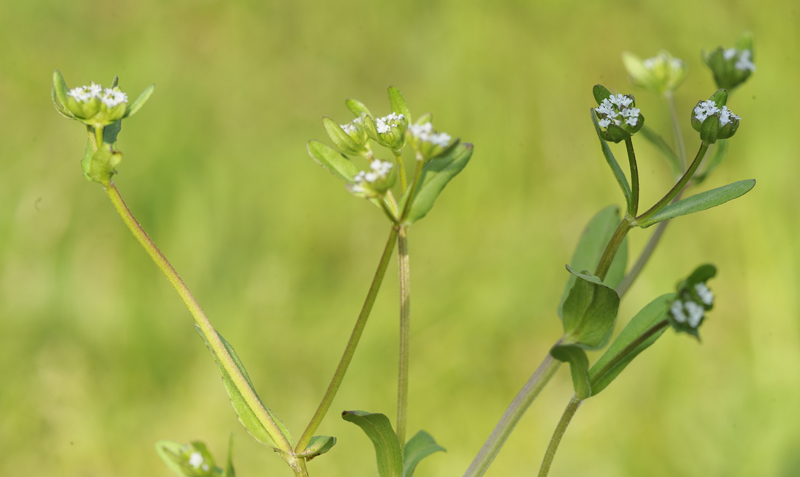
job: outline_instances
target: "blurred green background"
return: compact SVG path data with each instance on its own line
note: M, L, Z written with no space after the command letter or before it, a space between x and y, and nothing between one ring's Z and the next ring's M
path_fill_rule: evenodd
M119 78L131 97L153 82L157 90L143 111L124 124L119 145L126 155L115 182L138 218L186 281L221 333L236 346L263 398L298 437L326 387L356 317L389 230L381 211L353 196L306 155L305 141L325 138L321 115L348 120L344 99L355 96L381 115L389 111L385 88L398 85L414 113L433 112L438 127L476 145L471 165L445 190L431 214L410 231L413 308L410 432L424 428L449 450L420 464L418 477L462 474L504 410L560 333L555 311L566 276L564 269L583 225L602 207L622 199L603 159L588 116L592 85L601 82L613 90L634 92L649 125L671 138L665 106L657 96L630 88L619 54L626 49L646 58L663 48L688 61L691 73L676 97L691 154L700 144L688 121L690 107L716 90L699 52L733 42L742 29L754 31L758 70L728 103L743 119L726 161L703 188L756 177L758 186L743 199L670 225L663 244L621 307L621 323L701 263L714 262L721 272L711 285L719 300L703 329L703 343L668 332L603 394L582 406L560 448L552 476L800 476L800 313L798 301L798 223L800 6L795 1L491 2L464 0L409 1L74 1L8 0L0 9L0 476L168 476L152 447L157 439L204 440L221 460L231 431L236 435L236 463L239 476L291 475L284 463L245 434L230 407L215 367L177 295L123 225L99 186L83 180L79 165L86 139L81 125L56 115L48 96L53 69L60 69L71 86ZM320 432L341 439L332 452L308 464L312 476L375 476L372 446L360 430L336 416L344 408L395 414L398 282L393 262L349 374ZM564 367L530 410L487 475L532 476L572 389ZM671 186L666 164L653 148L637 141L645 206ZM650 230L631 232L632 252L640 250Z

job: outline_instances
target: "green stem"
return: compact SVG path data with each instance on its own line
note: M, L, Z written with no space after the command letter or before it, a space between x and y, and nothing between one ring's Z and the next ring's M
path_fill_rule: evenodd
M417 163L414 176L413 181L411 185L411 189L409 193L405 204L402 212L399 219L400 224L404 222L410 209L410 207L414 199L415 194L418 188L423 166L423 160L422 156L418 154L417 157Z
M596 276L603 281L612 263L618 249L629 230L632 228L632 219L630 215L626 215L621 221L617 228L614 232L601 258L595 273Z
M357 320L345 349L331 381L316 411L297 444L295 452L299 454L305 450L312 437L324 418L344 378L366 324L379 290L393 251L399 230L398 226L393 226L383 252L380 262Z
M590 382L590 386L594 386L600 378L602 378L629 354L655 334L670 324L666 318L654 325L631 342L603 366L598 372L594 373L594 379Z
M666 92L664 95L670 114L674 134L680 162L681 169L685 169L686 165L686 155L683 137L675 104L673 92Z
M630 167L632 194L631 202L629 203L628 214L633 217L637 215L639 200L639 180L638 169L634 150L631 137L628 137L625 141Z
M476 457L464 475L464 477L478 477L483 475L499 452L521 418L541 391L559 368L561 362L554 359L549 353L507 409Z
M546 477L549 473L554 457L563 436L570 422L583 401L573 396L561 417L546 451L538 476L541 477Z
M408 185L407 180L406 172L402 158L402 154L395 153L396 162L398 166L399 170L400 183L402 191L405 191Z
M408 407L409 368L410 332L410 270L408 240L408 227L404 226L400 230L398 238L398 250L400 309L399 358L397 412L396 432L402 448L405 444Z
M290 444L257 396L254 390L250 387L217 333L186 285L165 257L149 237L128 208L113 182L109 182L104 187L111 201L127 226L176 290L186 305L232 381L260 422L281 451L287 455L283 456L286 461L295 459Z
M704 156L707 151L709 146L703 142L695 158L689 168L680 179L666 195L647 211L638 217L636 217L636 221L645 221L657 213L668 204L682 191L684 187L690 180L701 163Z

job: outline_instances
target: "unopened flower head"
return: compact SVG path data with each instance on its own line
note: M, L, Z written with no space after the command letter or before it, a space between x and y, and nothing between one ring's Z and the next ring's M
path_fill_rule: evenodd
M199 469L202 464L204 463L204 460L202 456L199 452L193 452L190 456L188 462L189 465L196 469Z
M684 80L688 71L685 62L674 57L666 51L662 51L654 57L641 60L636 56L627 52L623 53L623 61L634 84L659 94L674 91Z
M128 96L117 87L111 88L103 88L100 84L90 83L89 85L73 88L66 92L66 101L64 106L78 119L88 124L96 126L104 126L122 118L127 110Z
M674 321L681 325L687 325L693 329L698 328L704 316L705 312L704 307L691 300L684 301L676 300L670 308L670 312Z
M709 53L704 53L704 60L711 70L718 87L728 90L732 90L747 80L752 73L756 71L753 54L753 45L752 36L748 33L744 33L737 41L736 47L727 48L719 47Z
M368 171L361 171L356 174L353 179L353 183L348 185L350 192L356 195L368 198L372 198L381 196L392 186L394 181L393 166L391 162L376 159L370 162Z
M369 137L383 146L393 150L397 153L401 150L405 143L405 135L408 124L408 120L403 114L393 113L386 116L378 118L374 120L369 116L365 117L364 127Z
M413 124L408 126L409 141L415 150L423 160L428 160L440 155L451 147L454 143L453 139L448 133L435 131L432 122L428 121L420 124Z
M402 122L405 116L402 114L391 113L390 115L376 119L376 128L379 134L384 134L389 133L392 128L397 128L402 126Z
M616 143L629 138L643 126L644 119L639 109L635 107L635 101L632 95L612 94L601 85L595 85L594 94L599 106L594 109L598 119L598 124L602 129L601 133L605 139Z
M719 90L708 100L698 102L692 112L691 122L694 129L701 133L701 139L705 142L712 144L719 139L727 139L734 135L739 126L740 117L731 111L725 104L728 96L726 90ZM705 124L713 118L716 118L717 124L716 126ZM710 127L703 127L704 124Z

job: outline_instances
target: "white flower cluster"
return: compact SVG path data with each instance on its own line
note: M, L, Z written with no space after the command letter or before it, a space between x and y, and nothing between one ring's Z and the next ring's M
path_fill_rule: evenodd
M652 71L667 59L666 55L660 55L655 57L643 60L643 66L648 70ZM676 58L672 58L669 63L673 69L679 69L683 67L683 63L682 60Z
M127 95L123 92L114 90L110 88L103 89L101 85L96 84L92 82L89 86L84 86L71 89L67 94L80 102L86 102L93 98L98 98L109 108L115 107L122 103L127 103L128 101Z
M198 452L193 452L190 456L188 461L189 465L196 469L201 469L201 465L203 471L209 471L209 465L204 462L202 455Z
M393 164L389 162L376 159L370 163L370 172L360 171L354 178L354 182L359 183L363 182L372 183L379 179L387 176L393 167Z
M403 114L390 113L390 115L380 118L376 119L376 128L378 133L384 134L390 132L391 128L398 126L397 122L398 122L405 118Z
M340 125L340 126L344 131L346 133L349 135L356 131L356 123L361 124L363 120L359 117L348 123Z
M705 311L703 306L691 300L682 301L677 299L671 306L670 311L676 322L681 323L687 323L693 328L697 328L704 315ZM704 283L699 283L695 285L695 290L703 304L710 307L713 303L714 298L713 294Z
M735 64L735 68L741 71L755 71L756 67L751 58L752 54L750 50L738 50L734 48L724 49L723 56L725 60L730 60L738 56L737 60Z
M416 138L422 141L446 148L450 143L452 138L448 133L434 133L433 126L429 121L427 123L420 125L413 124L409 126L409 132Z
M733 119L740 120L741 118L730 110L725 105L721 109L717 107L715 102L711 100L707 100L702 102L694 108L695 118L702 123L709 116L719 113L719 118L720 126L723 126L731 122Z
M595 109L597 113L604 116L598 122L601 127L606 128L612 123L620 127L623 119L626 124L633 127L637 126L640 109L631 107L633 101L630 97L619 94L617 95L612 95L608 98L603 100L601 104Z

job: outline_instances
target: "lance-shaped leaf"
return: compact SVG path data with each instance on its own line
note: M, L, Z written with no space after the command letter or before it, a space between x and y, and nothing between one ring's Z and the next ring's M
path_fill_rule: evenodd
M128 105L124 114L123 118L129 117L137 113L144 105L149 99L153 92L155 88L155 84L151 84L140 94L134 102Z
M622 191L629 209L632 198L630 186L626 177L610 149L607 142L602 136L602 131L599 125L597 117L593 107L591 110L591 118L596 131L597 136L600 141L603 154Z
M233 464L233 434L231 434L229 438L229 442L227 459L225 469L223 470L222 477L235 477L235 470Z
M586 399L592 395L592 391L588 374L589 364L585 351L579 347L574 345L556 345L551 349L550 354L556 359L560 361L569 363L576 397L581 400Z
M200 335L214 358L222 375L223 383L241 423L256 440L270 447L278 448L274 441L240 392L236 386L215 352L199 327L195 325L196 330ZM249 376L240 359L234 349L222 336L217 334L250 388L255 390ZM260 399L256 396L270 417L276 424L287 441L291 442L291 435L288 429L281 420L277 418L271 410L264 406Z
M388 88L388 93L392 112L403 115L410 124L411 118L410 113L403 95L398 88L393 86Z
M657 340L664 332L667 326L657 326L666 320L670 305L674 301L676 294L672 293L660 296L643 308L627 325L602 356L589 370L589 376L591 387L591 396L596 395L606 388L624 369L634 358Z
M309 461L318 456L327 452L336 444L337 440L335 437L329 436L313 436L310 440L305 450L297 456L303 457L308 461Z
M678 156L661 136L647 126L643 126L639 133L659 150L667 161L673 173L678 177L682 175L683 171L681 170L680 161ZM696 175L694 180L696 181Z
M308 142L307 149L309 154L315 161L332 174L343 181L348 183L353 182L354 177L359 171L356 165L345 156L326 145L318 141L313 140Z
M562 343L566 345L575 345L585 349L600 349L607 343L613 330L619 306L620 300L615 290L604 284L598 277L591 275L586 272L579 273L567 266L568 271L578 277L562 306L564 337Z
M420 185L416 188L416 192L407 217L405 217L405 222L411 224L421 219L429 212L438 196L451 179L461 172L470 160L473 149L472 144L462 143L444 155L431 160L424 168L420 176ZM401 198L400 209L402 211L408 198L408 192Z
M700 133L701 139L704 143L709 144L714 144L717 140L720 125L719 118L715 115L711 115L703 122L700 129Z
M437 444L433 437L425 431L421 430L411 438L407 443L404 450L403 467L403 477L411 477L420 461L432 454L439 451L446 452L446 449Z
M371 116L371 114L367 107L364 104L357 100L350 98L345 101L347 108L357 117L361 117L362 113L366 115Z
M570 262L571 268L575 270L595 270L599 264L603 253L621 219L619 207L614 204L601 210L592 218L583 231ZM624 277L627 265L628 255L628 242L626 237L620 246L606 276L604 283L612 288L616 288ZM564 289L558 309L558 315L562 317L562 308L564 302L575 282L576 277L570 274Z
M389 420L385 415L378 413L370 413L362 411L343 411L342 418L359 426L367 435L374 445L379 475L381 477L403 477L403 464L402 449L396 434L392 428Z
M646 220L638 223L641 228L646 228L659 222L681 216L703 211L737 198L749 192L755 185L755 179L750 179L736 182L731 184L698 194L666 206L658 212Z
M68 89L62 74L61 74L59 70L55 70L53 76L53 82L51 90L51 98L56 109L62 116L70 119L74 119L74 116L66 107Z
M340 125L325 115L323 118L323 124L335 146L342 152L346 154L355 155L368 151L366 147L358 144L344 131Z

